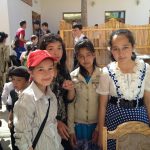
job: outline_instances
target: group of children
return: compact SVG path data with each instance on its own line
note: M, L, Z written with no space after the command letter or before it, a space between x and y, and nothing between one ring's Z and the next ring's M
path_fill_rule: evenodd
M75 53L78 63L78 67L70 73L69 72L66 65L66 53L65 46L59 35L47 34L41 39L40 50L36 50L29 53L26 63L28 70L22 67L18 67L12 70L10 74L13 86L13 90L9 93L12 99L9 104L10 105L9 114L9 125L12 135L12 139L14 147L20 150L39 150L43 149L48 150L97 150L102 148L102 127L106 126L111 130L115 129L117 125L123 122L131 120L137 120L149 124L150 114L150 106L149 102L150 86L148 81L150 78L149 65L140 60L133 58L133 53L135 42L132 33L128 30L119 30L112 33L109 43L111 53L115 61L101 70L96 63L95 49L92 43L89 39L83 39L77 42L75 46ZM108 147L109 150L115 149L115 142L110 140ZM44 127L41 127L44 121L45 119ZM126 106L125 102L129 103ZM39 136L39 129L41 133Z

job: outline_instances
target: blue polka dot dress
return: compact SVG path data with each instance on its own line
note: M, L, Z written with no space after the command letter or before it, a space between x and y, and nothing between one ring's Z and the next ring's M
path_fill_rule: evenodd
M146 89L146 90L150 91L150 84L145 81L150 79L150 72L148 71L149 67L149 65L144 63L143 61L137 60L136 61L136 66L134 69L134 73L132 74L125 74L120 71L117 67L115 62L112 63L103 69L103 73L102 76L100 80L99 87L97 90L98 93L102 95L107 95L110 97L114 97L118 99L122 98L130 101L135 100L138 104L138 100L142 98L144 94L144 90ZM117 126L122 123L129 121L140 121L149 124L149 121L147 111L145 106L139 106L131 108L125 108L120 106L116 104L112 104L108 99L107 109L106 107L105 125L110 131L116 129ZM108 140L108 150L114 150L116 149L116 145L115 140Z
M140 107L131 109L127 109L121 108L117 106L110 103L109 103L107 107L106 118L105 123L106 123L105 125L107 126L108 130L113 130L120 124L124 122L131 121L140 121L148 124L149 122L146 109L145 106ZM108 140L108 150L115 150L115 140Z

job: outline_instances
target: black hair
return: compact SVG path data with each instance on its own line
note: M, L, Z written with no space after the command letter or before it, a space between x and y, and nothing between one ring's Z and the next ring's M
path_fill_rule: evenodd
M2 43L8 36L9 35L4 32L0 32L0 43Z
M26 50L27 48L25 56L26 55L27 57L29 53L31 53L29 52L33 50L33 43L30 41L29 40L26 44Z
M66 65L66 61L67 57L66 54L66 50L65 45L62 39L59 35L55 34L47 34L43 36L40 41L40 45L39 46L41 50L46 50L46 46L47 47L49 43L60 42L62 46L63 54L59 64L57 64L57 68L60 72L60 74L61 74L65 77L66 72L68 72L67 66Z
M44 26L48 27L48 23L47 22L43 22L42 25L43 26Z
M11 73L16 67L17 66L12 66L8 68L7 73L8 77L11 77Z
M82 39L84 40L80 40L80 41L76 43L75 48L75 53L76 57L77 57L81 48L85 48L92 53L95 53L95 51L93 43L88 39ZM79 64L78 64L80 68L80 71L81 75L85 77L89 75L88 71L82 66ZM96 59L96 57L93 62L93 68L94 70L96 65L97 67Z
M10 72L10 76L14 76L21 77L25 78L26 81L28 81L30 77L30 75L26 67L22 66L20 66L15 68Z
M135 44L135 40L133 34L130 30L126 29L120 29L118 30L117 30L113 32L112 33L110 36L108 43L108 47L109 45L111 51L112 46L112 41L114 36L116 35L120 36L121 35L125 36L129 41L129 44L130 42L133 48ZM132 54L131 59L134 60L136 59L136 55L135 52L132 52ZM111 58L114 62L115 60L112 54L111 53Z
M77 28L80 30L82 30L83 27L82 24L78 23L76 23L72 25L73 30L74 29Z
M20 27L21 27L25 24L27 23L25 22L27 21L24 20L20 21Z

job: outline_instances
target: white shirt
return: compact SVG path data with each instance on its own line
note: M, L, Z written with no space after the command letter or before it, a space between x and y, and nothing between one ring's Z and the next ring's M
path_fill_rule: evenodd
M137 98L142 98L144 94L144 90L150 91L150 67L147 63L146 66L146 71L145 76L142 82L141 81L139 78L141 77L141 70L143 70L145 63L141 60L136 59L135 62L136 64L134 68L133 73L122 73L120 69L118 67L116 62L112 62L109 66L109 68L112 74L115 73L115 77L117 81L117 85L120 87L119 90L121 94L123 94L122 98L129 100L134 100L138 94L139 92L139 97ZM113 80L109 75L109 73L107 67L105 67L104 66L102 75L100 77L99 87L97 89L97 93L101 94L102 95L106 95L118 97L117 91L116 90L116 86ZM141 89L137 87L141 85Z
M18 100L15 104L14 109L14 120L16 144L18 146L19 150L28 150L31 146L33 141L46 114L48 106L48 98L50 98L50 108L48 117L43 131L40 137L36 147L35 150L63 150L63 148L61 145L61 139L57 131L57 123L56 119L57 111L57 102L56 98L54 94L48 86L46 95L38 88L34 82L32 82L30 86L21 93Z
M7 82L9 83L5 83L3 89L2 93L1 98L5 105L7 101L8 103L9 99L10 96L9 95L11 90L13 90L14 89L13 84L12 82Z
M75 44L79 41L83 39L85 36L84 34L81 34L80 37L75 37L74 41L74 45Z

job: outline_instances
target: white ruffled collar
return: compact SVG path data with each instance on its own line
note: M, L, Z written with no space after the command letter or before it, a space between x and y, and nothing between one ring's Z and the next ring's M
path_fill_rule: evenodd
M135 62L135 66L133 70L133 73L123 73L118 66L117 62L114 62L110 64L109 69L112 75L114 76L115 80L117 80L117 83L116 83L119 88L118 89L119 93L123 95L121 97L126 99L131 100L135 99L139 92L140 92L140 88L137 87L141 85L141 80L138 78L141 76L141 72L144 67L144 61L142 60L136 59Z

